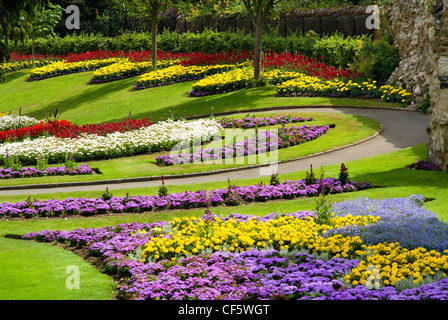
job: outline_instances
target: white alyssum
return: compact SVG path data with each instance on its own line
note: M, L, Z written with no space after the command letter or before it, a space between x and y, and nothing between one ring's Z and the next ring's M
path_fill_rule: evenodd
M30 126L32 126L40 122L40 121L32 117L27 116L25 115L21 116L14 114L7 114L9 115L4 115L0 117L0 131L7 130L15 128L20 128Z
M140 153L135 149L149 151L159 148L165 150L182 141L187 141L200 140L205 141L213 137L219 136L222 128L214 119L203 119L193 121L177 121L169 120L156 123L150 126L127 132L116 132L103 136L88 134L83 135L78 138L69 138L41 137L33 140L29 139L19 142L8 143L0 145L0 159L6 156L17 156L24 162L34 163L39 156L44 156L54 161L64 159L66 155L72 155L77 159L87 160L91 159L110 158Z

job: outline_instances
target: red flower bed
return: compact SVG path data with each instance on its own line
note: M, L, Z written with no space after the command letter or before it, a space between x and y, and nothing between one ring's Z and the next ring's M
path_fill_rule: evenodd
M74 124L66 120L60 120L45 122L43 121L33 126L25 127L17 129L12 129L0 131L0 141L9 141L20 140L29 137L35 137L45 135L53 135L59 138L76 138L83 134L91 134L104 135L115 132L124 132L150 126L153 123L146 118L140 119L142 120L127 119L120 122L96 124L90 124L80 125Z
M309 58L303 55L288 53L277 53L272 51L268 51L264 54L262 63L263 69L284 69L297 71L305 73L311 76L314 76L325 79L332 79L338 77L349 78L349 77L354 79L360 75L359 73L346 69L338 69L333 66L329 66L315 58ZM226 53L221 52L219 53L206 54L199 52L190 53L186 57L186 59L181 61L181 65L187 66L194 65L234 64L248 60L253 60L254 56L254 52L248 51L232 52L234 51Z
M333 66L329 66L315 58L310 58L298 53L279 53L267 50L264 54L262 64L264 69L284 69L297 71L301 72L324 79L333 79L337 77L350 78L356 79L360 74L357 72L346 69L338 69ZM158 59L181 59L181 66L202 65L234 64L248 60L254 60L254 55L253 51L239 51L223 52L207 54L200 52L194 52L186 54L158 51ZM99 50L90 52L78 53L71 53L64 55L36 55L35 60L60 60L64 59L70 62L74 62L90 60L105 59L113 57L123 57L135 62L151 61L151 51L133 51L129 52L119 51L107 51ZM31 60L31 55L12 53L12 61L22 61Z

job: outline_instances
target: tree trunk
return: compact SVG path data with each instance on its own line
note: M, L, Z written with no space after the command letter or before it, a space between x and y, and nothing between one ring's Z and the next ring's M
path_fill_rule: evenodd
M152 52L152 62L153 70L155 70L157 66L157 32L158 22L157 15L153 14L153 16L151 22L151 32Z
M31 35L32 43L32 65L34 69L35 66L35 42L34 35Z
M254 79L258 81L261 77L262 59L262 44L263 24L263 20L259 17L258 16L255 22L255 42L254 63Z

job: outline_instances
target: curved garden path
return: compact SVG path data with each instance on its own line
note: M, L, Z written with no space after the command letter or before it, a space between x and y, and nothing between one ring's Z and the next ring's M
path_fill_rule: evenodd
M311 163L315 168L359 159L391 152L417 145L428 141L426 129L429 125L429 117L422 113L404 109L357 107L276 107L269 110L256 109L249 113L266 112L282 113L286 114L290 112L317 112L350 114L369 117L381 123L383 128L381 133L365 141L331 151L307 157L278 164L278 174L290 173L309 169ZM0 195L25 194L98 190L113 189L123 189L156 186L160 186L160 177L142 178L125 180L90 183L78 185L68 183L55 185L23 186L15 188L0 188ZM213 172L170 177L165 177L167 185L195 184L195 183L234 180L260 177L260 167L251 167L235 170L228 170L224 172ZM247 110L243 110L241 114L247 114ZM265 176L270 175L268 168Z

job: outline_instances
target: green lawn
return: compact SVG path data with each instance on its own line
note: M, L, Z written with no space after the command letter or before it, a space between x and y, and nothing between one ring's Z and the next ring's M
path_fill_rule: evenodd
M11 111L18 112L20 107L23 114L42 119L49 116L50 110L58 110L61 118L81 124L119 121L129 116L130 110L133 118L151 117L154 121L167 118L169 111L173 113L174 117L180 118L185 114L189 117L209 114L212 108L214 113L277 106L303 105L308 106L354 105L367 106L400 107L400 105L368 100L317 98L278 98L274 97L276 90L274 86L252 88L224 94L195 98L187 96L194 82L188 82L136 91L130 91L136 83L136 77L102 84L87 85L91 78L92 72L81 73L61 76L38 81L25 82L29 75L29 70L23 70L6 75L6 83L0 85L0 112Z

